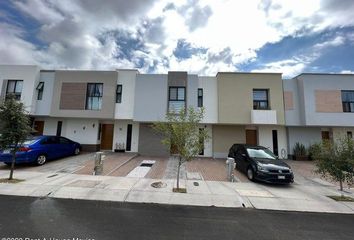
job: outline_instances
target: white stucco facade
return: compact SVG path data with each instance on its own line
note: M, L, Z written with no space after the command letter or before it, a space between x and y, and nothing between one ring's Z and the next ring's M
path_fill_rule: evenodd
M132 130L131 147L131 151L129 152L138 152L139 134L139 123L128 120L115 120L114 125L113 146L112 150L116 149L117 144L122 144L120 145L126 147L127 135L128 124L132 124Z
M262 146L266 147L273 151L273 140L272 131L275 130L277 131L278 145L278 154L279 158L287 158L287 143L286 130L285 126L259 126L258 129L258 144ZM283 156L283 154L285 150L285 154Z
M38 66L30 65L0 65L0 89L6 89L7 85L6 80L23 80L23 84L21 96L21 100L25 106L27 111L31 114L35 114L36 108L36 90L35 90L39 80L39 72L40 70Z
M203 90L203 106L205 111L203 121L201 122L206 123L217 123L218 119L218 107L217 86L217 78L215 77L199 77L198 84L198 88L202 88Z
M55 73L54 71L49 71L47 72L40 72L40 77L39 82L44 82L43 95L41 100L38 100L37 95L38 95L38 91L36 90L35 98L36 102L36 106L35 115L40 116L49 116L51 111L52 99L54 89Z
M122 98L121 103L116 103L115 108L115 119L133 119L134 109L135 87L136 77L139 71L135 70L118 70L118 74L117 85L119 84L122 85Z

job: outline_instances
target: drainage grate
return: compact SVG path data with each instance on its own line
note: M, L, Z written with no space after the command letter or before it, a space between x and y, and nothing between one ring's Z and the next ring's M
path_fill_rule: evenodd
M139 166L144 167L151 167L154 165L151 163L143 163Z
M58 176L58 174L54 174L49 176L46 178L51 178L57 176Z
M193 182L194 186L199 186L199 183L197 182Z

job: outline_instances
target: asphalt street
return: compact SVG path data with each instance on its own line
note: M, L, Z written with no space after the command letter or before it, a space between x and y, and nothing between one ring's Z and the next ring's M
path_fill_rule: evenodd
M167 205L141 204L76 200L70 200L47 198L42 199L26 197L0 196L0 239L5 240L9 238L28 239L44 239L48 240L65 239L95 239L99 240L110 239L190 239L197 240L216 239L220 240L229 239L285 239L289 240L298 239L353 239L354 233L354 215L289 212L275 211L266 211L251 209L179 206Z

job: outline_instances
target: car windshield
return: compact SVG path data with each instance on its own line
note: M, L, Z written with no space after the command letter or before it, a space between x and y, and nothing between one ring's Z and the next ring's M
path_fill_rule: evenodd
M278 158L268 149L256 148L247 148L248 155L252 158L257 158L270 159L274 160Z

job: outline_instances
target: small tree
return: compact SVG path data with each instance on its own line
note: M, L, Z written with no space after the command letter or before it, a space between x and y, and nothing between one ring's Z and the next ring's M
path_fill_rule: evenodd
M0 149L10 149L12 154L11 170L10 171L9 180L13 180L13 175L15 163L16 154L21 144L25 141L29 134L31 130L29 123L29 118L26 111L23 103L19 101L16 101L13 95L9 95L6 100L2 103L0 103L0 120L1 124L0 131Z
M343 191L343 182L347 182L349 185L353 184L354 168L354 141L346 137L345 138L341 138L337 141L333 142L329 141L325 141L319 144L313 146L312 154L316 164L317 169L314 171L325 177L328 176L334 181L339 182L340 186L340 190Z
M204 114L204 109L196 110L191 107L186 110L182 109L179 113L166 113L166 122L158 122L154 124L153 128L159 132L163 134L164 138L163 137L162 143L170 149L172 148L178 156L177 183L177 191L181 190L179 189L179 182L180 168L183 163L191 160L198 155L204 149L204 143L209 139L206 129L200 127L199 125L203 118Z

